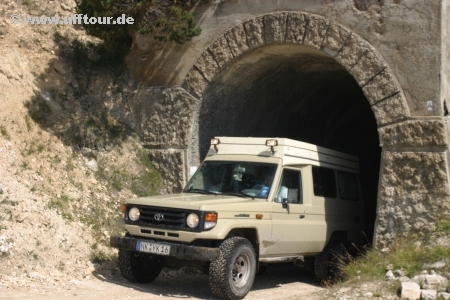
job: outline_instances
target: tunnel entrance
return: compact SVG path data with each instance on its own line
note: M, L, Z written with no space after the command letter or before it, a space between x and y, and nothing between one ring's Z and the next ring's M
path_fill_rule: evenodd
M199 112L198 126L200 158L204 158L208 149L209 139L214 136L285 137L310 143L358 156L360 161L360 173L366 213L365 223L368 241L372 241L376 214L377 197L381 150L379 142L376 120L370 105L361 88L355 80L336 60L319 50L295 44L278 44L261 47L247 52L222 71L208 86L203 94L203 98Z

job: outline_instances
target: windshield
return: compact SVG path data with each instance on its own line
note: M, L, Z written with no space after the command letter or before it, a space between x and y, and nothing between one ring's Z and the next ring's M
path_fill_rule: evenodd
M209 161L205 161L191 179L183 191L187 193L208 193L255 197L267 199L273 180L277 165L273 164L252 162Z

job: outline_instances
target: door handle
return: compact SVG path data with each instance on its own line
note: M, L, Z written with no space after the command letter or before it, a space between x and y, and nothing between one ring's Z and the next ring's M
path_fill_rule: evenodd
M300 215L299 217L300 219L304 219L305 217L305 215Z

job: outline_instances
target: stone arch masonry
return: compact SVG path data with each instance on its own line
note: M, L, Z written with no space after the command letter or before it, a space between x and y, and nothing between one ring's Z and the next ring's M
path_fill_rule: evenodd
M331 56L347 70L359 84L370 103L378 125L380 144L383 148L379 183L377 217L374 239L376 246L380 248L390 244L397 236L419 235L435 228L438 220L449 217L450 201L448 170L448 126L444 119L439 117L411 117L404 94L394 74L385 61L369 43L351 31L325 17L303 12L276 12L257 17L232 28L210 45L202 54L186 77L182 87L151 88L140 91L131 104L140 132L157 168L162 171L166 186L165 192L179 192L187 177L187 166L199 164L198 154L195 150L198 144L197 129L197 115L203 92L219 73L237 58L248 51L265 45L291 43L316 48Z
M321 50L335 59L354 77L363 90L371 105L379 126L405 119L409 116L409 112L404 95L397 81L384 60L365 40L339 25L323 17L307 13L277 12L255 18L231 29L218 39L202 54L193 68L187 76L183 87L194 96L201 99L203 91L220 71L236 58L250 50L267 45L274 44L290 43L308 46Z

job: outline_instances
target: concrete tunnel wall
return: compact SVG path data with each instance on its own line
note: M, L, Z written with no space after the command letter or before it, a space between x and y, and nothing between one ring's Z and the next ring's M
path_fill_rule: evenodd
M187 75L182 87L162 87L143 90L133 100L132 106L139 124L139 129L156 165L162 172L167 182L180 182L166 192L179 191L187 176L187 167L197 165L205 153L205 146L213 135L274 136L298 139L334 149L358 155L361 161L361 171L367 211L366 224L369 230L375 226L374 239L376 247L388 246L396 237L423 233L434 228L438 220L448 216L449 210L447 126L442 118L427 118L411 117L404 93L394 73L374 47L355 33L327 18L303 12L276 12L257 17L231 28L210 45Z

